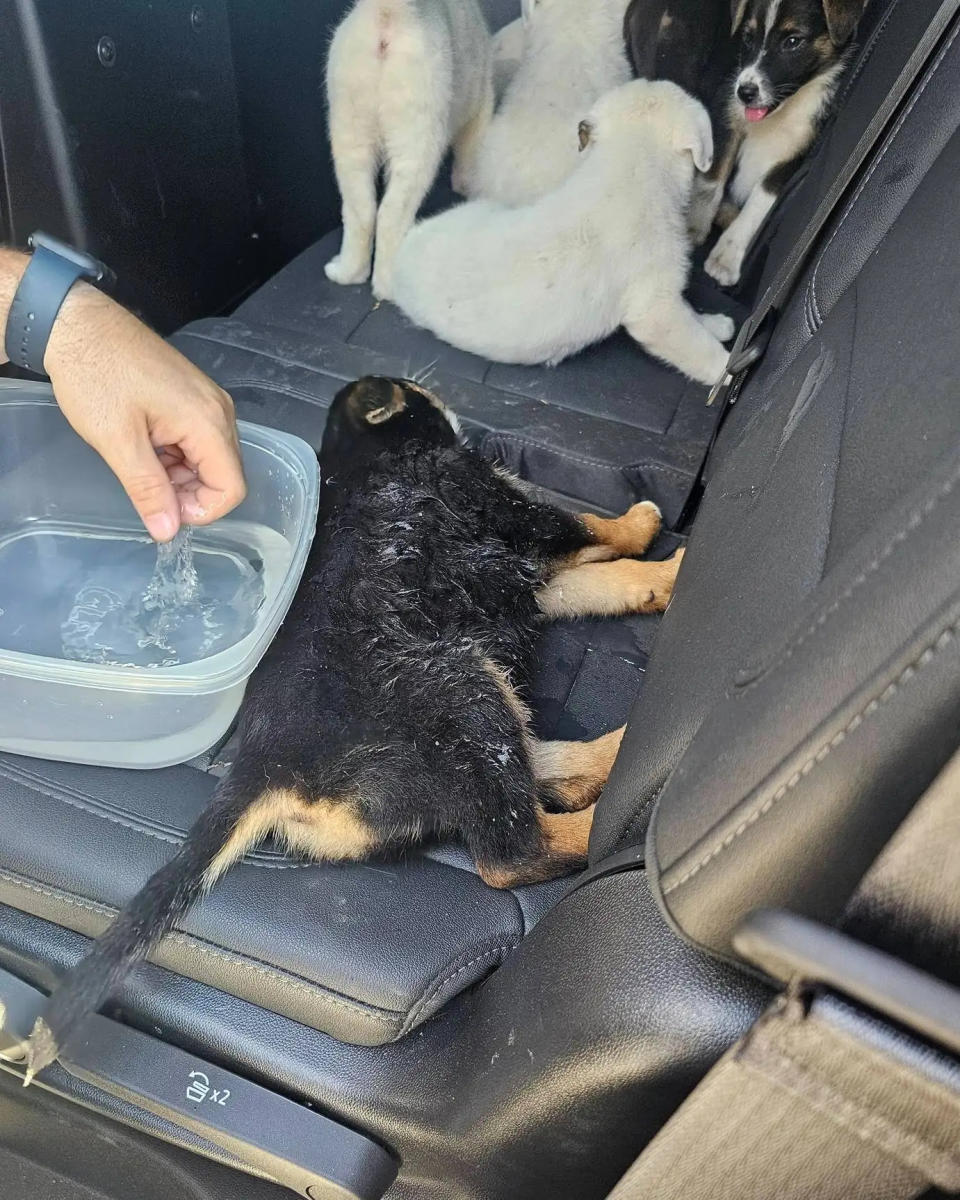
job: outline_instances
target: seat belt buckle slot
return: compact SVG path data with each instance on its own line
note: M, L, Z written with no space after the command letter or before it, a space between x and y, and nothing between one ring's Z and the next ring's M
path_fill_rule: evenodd
M888 954L859 941L834 928L783 910L763 909L752 913L735 932L733 943L736 952L781 984L801 984L810 988L823 987L892 1020L923 1038L960 1055L960 990Z

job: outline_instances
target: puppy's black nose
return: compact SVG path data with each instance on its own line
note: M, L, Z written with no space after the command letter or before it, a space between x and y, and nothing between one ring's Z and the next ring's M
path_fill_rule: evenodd
M752 82L741 82L737 89L737 96L742 103L747 106L753 106L759 97L759 88L757 84Z

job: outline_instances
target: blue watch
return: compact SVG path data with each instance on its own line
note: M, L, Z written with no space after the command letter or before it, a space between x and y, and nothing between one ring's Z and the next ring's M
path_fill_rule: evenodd
M27 240L33 252L10 307L5 334L5 350L11 363L40 375L45 375L44 356L52 329L65 298L75 282L80 278L97 284L109 275L107 268L95 258L41 232L36 232Z

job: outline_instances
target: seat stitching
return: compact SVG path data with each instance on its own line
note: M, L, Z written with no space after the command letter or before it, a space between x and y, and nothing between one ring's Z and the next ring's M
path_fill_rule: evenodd
M436 995L444 986L483 960L498 954L502 954L514 950L519 943L517 940L507 943L499 944L483 952L455 970L427 986L418 1001L412 1006L402 1027L397 1036L402 1037L416 1022L422 1010Z
M629 464L630 468L634 469L647 468L668 473L688 480L693 478L693 473L684 469L649 460L645 460L638 462Z
M821 265L850 213L881 162L898 137L904 124L938 70L960 32L959 24L940 52L905 109L901 114L886 141L859 185L819 257L813 271L808 290L812 300L818 322L822 324L823 318L816 295L817 276Z
M950 494L960 480L960 466L958 466L933 496L923 505L911 513L907 521L884 546L881 550L832 603L822 610L817 618L752 679L739 686L735 694L739 697L755 686L791 657L801 645L828 623L839 610L868 579L894 552L902 542L919 528L934 511Z
M167 939L204 954L221 959L243 969L267 976L282 987L312 994L335 1006L357 1011L381 1023L395 1025L397 1018L403 1016L404 1011L375 1007L365 1002L338 995L319 984L296 978L280 969L213 945L192 935L173 933ZM73 907L111 918L116 916L117 910L110 906L82 898L59 889L49 888L0 869L0 877L17 887L43 895Z
M616 844L618 848L627 848L628 842L634 828L649 811L652 805L656 802L663 791L666 783L665 778L648 798L640 802L641 806L634 814L617 839ZM634 803L639 802L635 796Z
M123 827L149 838L179 847L183 844L187 833L178 836L161 832L97 807L93 797L88 796L89 803L85 803L79 796L71 797L61 791L52 783L46 784L34 776L11 769L0 760L0 775L14 783L97 818ZM315 865L314 863L285 861L276 863L252 859L248 856L243 859L243 865L257 868L277 870L305 869Z
M854 68L846 81L841 94L841 104L845 102L856 80L860 75L870 59L894 12L900 0L893 0L884 16L864 47Z
M840 730L819 747L788 780L751 813L726 837L709 851L681 877L663 889L663 894L668 895L690 880L771 810L867 720L885 705L921 670L925 667L948 645L954 640L960 622L954 622L939 633L933 643L929 645L890 682L879 695L874 697Z
M599 467L606 470L620 473L622 468L585 455L573 453L564 449L518 435L513 433L491 430L484 440L493 442L497 439L511 441L523 446L529 446L547 450L569 460Z

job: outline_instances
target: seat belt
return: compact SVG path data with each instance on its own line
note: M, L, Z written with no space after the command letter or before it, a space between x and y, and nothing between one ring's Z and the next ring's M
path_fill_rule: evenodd
M922 797L862 881L837 930L784 912L754 913L733 939L739 953L787 986L780 996L702 1081L615 1187L608 1200L916 1200L932 1187L960 1193L960 751Z
M710 391L706 404L718 406L713 430L677 526L681 528L697 504L706 467L727 414L739 395L748 373L762 358L768 345L782 305L792 291L822 233L862 167L890 125L910 90L933 56L960 7L960 0L943 0L895 82L828 190L793 249L756 307L740 328L730 353L725 373Z

